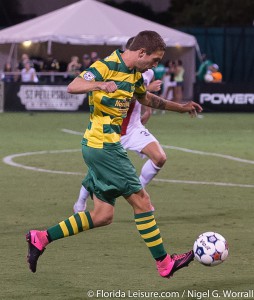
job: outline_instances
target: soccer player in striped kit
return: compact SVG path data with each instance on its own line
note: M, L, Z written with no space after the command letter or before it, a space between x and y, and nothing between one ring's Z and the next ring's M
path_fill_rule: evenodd
M192 250L179 255L170 255L165 249L159 228L156 223L149 195L142 186L134 168L120 142L121 126L129 108L133 94L141 104L158 109L167 110L183 113L188 112L191 116L195 116L197 112L201 112L202 108L196 103L191 101L185 104L180 104L169 101L146 91L142 77L142 73L157 65L164 55L166 46L160 35L153 31L142 31L134 39L129 48L124 52L117 50L103 60L97 61L69 84L68 93L81 94L89 92L90 120L82 141L82 151L84 160L88 168L88 172L83 181L83 185L90 193L93 199L94 206L92 210L77 213L44 231L31 230L27 233L28 251L27 261L32 272L36 272L37 262L47 245L59 239L71 236L90 229L110 224L113 219L116 197L123 196L133 209L136 227L155 261L160 276L168 278L180 269L188 265L193 260L194 255Z
M142 185L144 187L155 177L165 163L166 161L166 154L155 137L145 128L144 124L146 124L152 112L151 108L146 106L142 106L136 99L132 99L127 115L123 120L121 131L121 143L124 149L134 151L139 154L143 158L148 158L148 159L143 166L139 178ZM152 69L149 69L142 74L144 82L147 91L152 92L157 92L161 89L162 80L157 80L153 81L154 73ZM87 201L89 197L89 193L82 184L79 194L79 196L73 207L74 213L85 211L87 205ZM126 44L126 49L128 49L135 37L131 37ZM141 112L143 108L144 112Z

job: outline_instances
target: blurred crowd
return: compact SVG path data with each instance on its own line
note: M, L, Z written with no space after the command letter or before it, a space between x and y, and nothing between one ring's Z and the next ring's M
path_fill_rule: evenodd
M2 72L0 72L0 79L5 82L48 82L52 81L52 76L53 72L57 74L53 79L54 82L59 81L65 81L71 80L88 67L95 61L100 59L97 52L92 52L89 54L84 54L82 58L81 63L78 56L72 56L69 62L60 61L56 58L52 56L48 56L45 60L39 57L30 56L25 53L21 56L20 60L16 66L12 66L11 62L7 62L0 70L2 69Z
M29 57L26 53L22 54L19 62L16 67L12 67L11 63L6 63L2 71L1 80L5 82L33 82L35 83L40 82L47 83L52 82L52 72L54 72L53 82L70 81L86 69L94 62L100 59L100 58L97 52L94 51L89 54L85 53L80 61L78 56L72 56L69 62L63 62L52 56L48 56L46 60L44 60L38 57ZM175 101L180 102L183 100L183 91L184 73L185 71L181 60L174 61L170 60L165 63L159 63L157 67L153 69L154 73L154 80L161 80L161 89L157 92L166 99L170 100L174 99Z
M94 51L89 54L85 53L80 61L79 56L72 56L69 62L58 61L58 59L48 55L46 61L38 57L29 56L25 53L23 53L17 66L13 68L10 62L6 63L0 76L0 79L5 82L32 82L36 83L41 82L45 83L54 82L63 82L70 81L86 69L94 62L100 59L100 58L97 52ZM154 73L154 80L158 80L161 81L161 89L156 93L168 100L173 100L177 102L182 102L183 100L184 77L185 71L182 61L179 59L174 61L169 59L165 64L159 63L157 67L153 69ZM217 64L212 61L203 53L201 63L196 74L197 81L202 82L217 83L222 81L222 75Z

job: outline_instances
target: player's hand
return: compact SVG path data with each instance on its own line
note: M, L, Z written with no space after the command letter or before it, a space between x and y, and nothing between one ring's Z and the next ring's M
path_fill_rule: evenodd
M147 90L150 92L155 92L160 91L162 82L161 80L156 80L152 82L147 86Z
M192 101L188 102L182 105L182 112L187 112L189 113L191 117L197 117L197 113L201 113L203 109L202 108L199 104Z
M114 81L110 81L108 82L101 82L100 87L101 90L106 92L108 93L112 93L116 91L118 87L117 86Z

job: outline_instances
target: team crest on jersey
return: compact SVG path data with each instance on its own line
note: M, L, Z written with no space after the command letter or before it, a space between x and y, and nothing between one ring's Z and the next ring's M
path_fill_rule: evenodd
M85 73L83 77L84 77L84 79L88 81L92 81L95 77L95 75L91 72L89 71Z

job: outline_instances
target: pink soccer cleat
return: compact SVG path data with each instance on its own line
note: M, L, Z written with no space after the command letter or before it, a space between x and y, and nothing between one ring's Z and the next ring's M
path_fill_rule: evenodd
M158 261L156 262L158 273L159 271L160 276L167 278L169 278L173 276L174 272L175 272L184 267L187 267L189 264L194 258L194 254L192 250L190 251L179 255L175 254L171 255L171 257L168 253L167 255L163 261Z
M27 260L30 269L33 273L36 272L37 262L39 257L44 251L46 246L49 244L47 231L30 230L26 235L26 240L28 243L28 251Z

